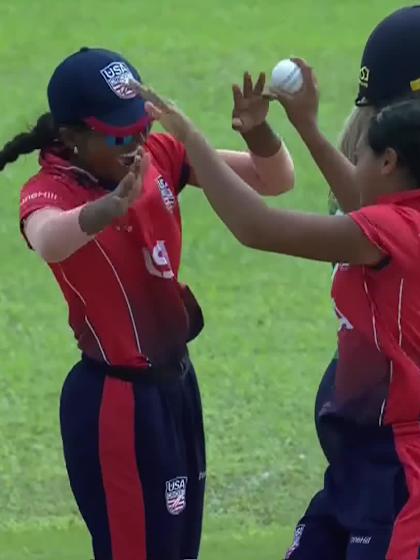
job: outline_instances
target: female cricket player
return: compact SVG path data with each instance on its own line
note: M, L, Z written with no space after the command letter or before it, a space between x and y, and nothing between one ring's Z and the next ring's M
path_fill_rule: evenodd
M340 139L339 149L353 165L348 166L350 177L338 184L335 195L330 197L330 210L333 215L340 208L347 212L360 207L360 195L357 190L357 186L351 178L357 159L357 146L368 128L372 118L386 105L401 98L418 96L420 75L420 58L415 54L420 52L420 6L412 6L397 10L380 22L371 33L365 46L361 61L359 79L359 89L354 108L348 118ZM336 354L330 363L321 382L316 402L318 410L335 379L338 362ZM327 539L341 546L340 528L332 523L328 523L323 525L320 539ZM322 167L326 153L317 136L305 139L309 148ZM320 501L324 499L324 490L313 501L309 511L313 512ZM295 543L299 542L303 521L299 521L295 534ZM368 557L370 552L366 551Z
M83 355L64 382L60 409L61 429L67 470L74 496L92 537L95 560L189 560L198 558L206 473L203 425L199 391L194 370L188 356L187 343L198 335L204 325L201 310L191 291L177 280L181 253L181 226L178 196L186 183L200 185L182 144L170 135L149 133L152 122L141 99L128 87L129 80L141 80L135 68L120 55L106 50L84 48L64 60L54 72L48 86L49 113L41 117L32 132L20 134L0 151L0 169L24 154L40 149L40 170L22 189L20 211L21 227L28 244L48 263L69 306L69 321ZM243 90L234 85L233 128L239 131L248 145L250 153L221 151L221 157L260 193L274 195L289 189L293 182L293 164L284 144L274 135L266 121L269 101L262 97L264 75L253 85L250 75L245 75Z
M342 216L320 216L269 208L223 161L189 120L147 88L139 86L150 115L159 120L168 131L182 141L202 187L215 211L241 243L253 248L314 260L340 263L335 275L332 292L339 321L337 368L334 376L318 395L316 408L318 436L329 465L325 478L325 487L313 500L296 531L295 540L286 557L295 560L417 560L420 544L420 292L420 100L411 99L383 108L371 121L367 132L358 145L357 163L353 170L353 181L360 195L361 205L358 210ZM322 137L317 123L319 93L312 71L303 60L296 59L303 73L303 88L298 94L278 96L290 120L304 140L316 137L330 157L324 168L333 189L348 177L348 160Z

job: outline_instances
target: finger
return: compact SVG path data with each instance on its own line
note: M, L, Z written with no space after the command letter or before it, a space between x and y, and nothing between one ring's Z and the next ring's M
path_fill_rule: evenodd
M254 124L253 117L245 113L239 118L235 117L232 121L232 128L237 131L240 132L246 132L253 128Z
M150 154L148 152L144 152L144 153L141 159L140 166L140 177L142 181L148 170L150 166L151 160Z
M136 156L135 155L134 161L130 169L130 170L134 175L137 178L140 174L141 165L142 157L139 152Z
M242 91L239 85L235 84L232 87L234 106L236 108L240 105L243 99L243 96Z
M317 78L313 69L311 67L311 82L313 88L318 89L318 82Z
M270 88L270 86L266 87L265 88L261 95L262 95L262 97L267 99L270 101L276 100L277 99L275 91Z
M165 100L149 87L142 85L144 84L139 84L138 91L139 89L139 94L144 100L152 103L156 107L162 110L168 110L168 105Z
M122 180L117 188L115 192L116 196L121 199L127 199L131 191L135 181L135 177L134 173L130 170Z
M136 80L134 78L130 78L127 83L130 89L138 95L140 95L140 83Z
M312 67L303 59L295 57L291 59L294 63L298 65L302 72L303 84L305 88L316 88L316 81L314 73Z
M156 120L160 120L162 116L162 110L155 106L152 102L148 101L145 104L145 109L147 113L152 119Z
M248 71L244 73L243 82L243 96L246 98L252 97L251 96L253 92L253 85L251 76Z
M266 76L264 72L260 72L258 79L254 87L254 94L260 96L263 92L265 85L266 80Z
M244 127L243 120L237 117L234 117L232 120L232 129L238 132L242 132Z

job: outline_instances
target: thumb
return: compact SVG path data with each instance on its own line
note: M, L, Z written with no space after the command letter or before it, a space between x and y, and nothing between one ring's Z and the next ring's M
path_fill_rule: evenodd
M270 89L271 99L274 99L278 101L283 107L287 107L288 103L292 101L294 97L293 95L286 92L282 90L278 90Z
M116 196L121 199L124 199L128 197L132 189L135 182L136 176L134 172L130 170L120 182L116 190L114 191Z
M243 130L244 126L244 124L241 118L237 117L233 117L232 120L232 129L238 132L240 132Z
M142 181L143 181L144 178L150 166L151 161L150 154L149 152L144 152L141 158L139 170L138 176L139 175Z

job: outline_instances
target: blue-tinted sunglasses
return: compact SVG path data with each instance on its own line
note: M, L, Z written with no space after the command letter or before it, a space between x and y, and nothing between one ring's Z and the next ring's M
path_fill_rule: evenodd
M134 135L131 135L123 137L115 136L111 136L107 135L106 137L105 135L105 141L106 143L109 147L126 146L134 142L138 136Z

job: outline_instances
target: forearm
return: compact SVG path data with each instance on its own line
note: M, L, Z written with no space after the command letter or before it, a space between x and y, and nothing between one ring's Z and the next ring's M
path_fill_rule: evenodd
M44 209L33 213L26 221L24 227L25 235L32 248L47 262L53 263L63 261L89 242L94 237L83 232L79 224L80 214L82 207L78 207L68 211L64 211L56 209Z
M198 131L192 131L185 144L190 160L193 164L205 194L216 213L242 244L261 250L281 253L304 258L329 262L348 262L354 264L376 264L382 256L378 248L369 241L349 216L319 216L279 210L267 207L262 198L249 187L241 178L236 175Z
M347 212L360 208L360 194L355 179L355 168L353 164L328 141L319 130L317 126L312 125L298 128L299 133L311 154L315 162L325 178L338 202L341 210Z
M249 150L251 158L250 165L255 176L255 184L249 183L258 192L265 195L278 195L291 189L294 185L294 168L293 161L285 144L280 138L272 129L268 122L264 121L263 123L247 132L241 134Z
M25 234L32 248L46 261L51 263L62 262L91 241L101 231L113 222L114 218L112 206L103 198L67 211L49 208L37 211L28 218L24 225Z
M226 150L218 150L219 154L232 170L257 192L266 196L275 196L284 193L292 188L294 181L294 171L293 162L284 144L283 144L279 151L273 155L268 157L258 156L252 153Z
M282 140L276 135L267 121L265 121L251 130L241 134L251 153L263 158L270 157L278 153L282 146Z
M263 215L268 209L261 197L235 172L231 168L225 160L208 144L206 140L199 132L194 130L189 136L185 144L189 160L195 172L198 181L211 205L217 214L240 242L246 245L251 244L257 235L257 231L264 219Z

